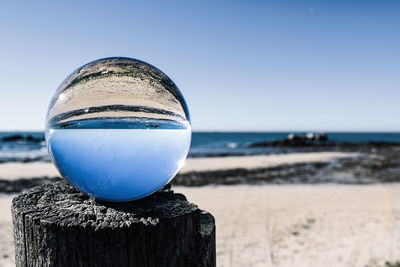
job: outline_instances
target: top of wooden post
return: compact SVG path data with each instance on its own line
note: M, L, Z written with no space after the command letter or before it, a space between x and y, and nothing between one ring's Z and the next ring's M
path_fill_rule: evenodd
M136 201L118 203L99 201L80 192L64 181L60 181L36 187L25 192L13 199L12 206L16 260L17 266L215 266L215 223L212 215L201 210L194 204L188 202L184 195L175 193L171 190L165 190Z
M61 181L33 188L21 194L13 199L12 205L14 209L34 219L40 219L41 223L45 223L72 226L103 228L128 226L133 223L148 224L156 224L159 219L181 216L199 210L195 204L189 203L184 195L175 193L171 190L166 190L155 193L145 198L139 200L128 202L108 202L95 199L77 190L66 182Z

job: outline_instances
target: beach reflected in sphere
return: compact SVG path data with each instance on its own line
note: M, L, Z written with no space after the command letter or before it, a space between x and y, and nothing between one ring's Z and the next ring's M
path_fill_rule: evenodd
M141 198L160 189L172 179L182 166L189 150L191 137L190 117L184 98L174 83L161 71L145 62L128 58L105 58L86 64L72 73L58 88L49 105L46 122L46 141L50 156L63 177L80 190L96 198L111 201L127 201Z

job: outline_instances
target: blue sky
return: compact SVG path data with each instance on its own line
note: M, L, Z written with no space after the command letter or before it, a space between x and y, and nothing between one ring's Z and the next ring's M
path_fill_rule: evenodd
M231 131L287 131L310 130L333 131L400 131L400 1L364 1L118 1L34 1L0 1L0 130L42 130L48 103L55 90L65 77L78 67L95 59L112 56L125 56L143 60L158 67L174 80L184 95L190 110L194 130Z

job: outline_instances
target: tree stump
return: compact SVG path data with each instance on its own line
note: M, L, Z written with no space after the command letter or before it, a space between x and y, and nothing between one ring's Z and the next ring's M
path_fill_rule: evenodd
M215 223L212 215L199 209L196 205L188 202L184 195L175 193L171 190L166 190L159 192L140 200L123 203L113 203L96 200L78 191L66 182L62 181L32 188L13 199L12 208L16 262L16 266L119 266L216 266L215 239Z

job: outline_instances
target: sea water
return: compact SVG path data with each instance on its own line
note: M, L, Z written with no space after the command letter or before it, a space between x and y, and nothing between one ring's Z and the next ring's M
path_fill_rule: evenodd
M46 137L48 148L51 158L63 177L83 192L100 199L114 201L126 201L141 198L160 189L174 177L182 166L189 150L191 137L191 130L189 126L183 129L59 129L47 128Z

